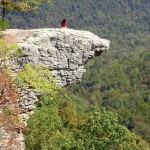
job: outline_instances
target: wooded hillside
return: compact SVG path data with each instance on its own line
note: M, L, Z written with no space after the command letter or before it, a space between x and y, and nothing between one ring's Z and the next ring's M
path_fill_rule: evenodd
M103 38L109 39L111 42L111 51L104 53L87 64L87 72L81 82L77 84L73 84L68 87L68 92L73 100L80 104L84 107L89 103L98 102L99 105L104 107L109 110L119 114L119 122L130 130L143 137L146 141L150 143L150 91L150 61L150 50L149 52L150 39L150 0L118 0L114 1L110 0L61 0L55 0L50 8L44 5L41 5L37 13L30 12L26 13L12 12L7 14L7 18L12 28L23 28L28 29L28 28L51 27L49 28L59 27L59 23L63 18L67 19L69 28L72 28L85 30L89 30Z

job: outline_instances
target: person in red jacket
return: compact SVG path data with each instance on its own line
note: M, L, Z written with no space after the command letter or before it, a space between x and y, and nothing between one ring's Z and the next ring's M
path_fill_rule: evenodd
M67 27L67 23L66 19L63 19L61 23L60 22L61 27Z

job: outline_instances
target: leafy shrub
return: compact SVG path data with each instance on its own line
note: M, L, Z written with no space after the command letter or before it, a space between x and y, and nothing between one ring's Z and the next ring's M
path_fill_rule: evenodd
M43 67L38 65L32 66L29 64L24 64L23 68L19 73L17 78L17 82L22 86L26 85L27 86L33 88L34 88L41 94L48 94L53 95L57 92L54 91L59 87L56 84L56 83L50 71L47 69Z

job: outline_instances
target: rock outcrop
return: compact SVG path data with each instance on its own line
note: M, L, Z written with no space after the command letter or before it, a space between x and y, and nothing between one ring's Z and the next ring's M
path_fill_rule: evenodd
M83 31L64 28L58 28L54 29L43 29L21 30L15 29L7 30L5 34L10 38L17 42L18 45L22 48L23 52L23 56L18 58L13 58L10 63L12 69L16 72L21 69L23 65L28 63L33 64L38 64L43 66L49 69L53 74L57 82L60 86L64 86L70 83L76 82L80 80L83 74L87 71L84 66L87 61L96 55L100 55L104 51L108 51L110 42L108 40L102 39L92 33L88 31ZM23 119L25 120L29 117L26 112L31 112L34 108L34 103L38 101L35 90L27 88L19 92L21 97L19 101Z
M14 29L6 30L5 34L9 40L12 39L21 47L23 52L23 56L18 58L14 58L10 61L11 67L16 73L22 68L23 64L29 63L34 65L37 64L41 65L49 69L53 74L57 82L60 86L64 86L70 83L76 82L81 80L82 75L87 71L84 66L87 61L93 57L99 55L104 51L108 51L110 41L100 38L92 33L88 31L75 30L66 28L57 28L55 29L42 29L22 30ZM29 117L26 112L31 112L34 108L34 103L38 101L36 94L36 91L32 89L27 88L19 92L21 97L19 101L23 119L25 120Z
M28 31L22 30L16 30L16 35L21 36L16 38L16 40L19 46L23 48L23 57L17 58L13 60L13 69L19 69L25 63L39 64L44 66L50 69L54 75L59 85L64 86L70 83L79 81L86 70L85 70L84 66L87 61L95 55L98 55L102 53L100 52L107 51L109 48L109 44L110 42L108 40L102 39L90 32L86 31L75 30L71 29L64 28L60 29L40 29L26 30ZM27 36L23 37L22 34Z
M83 74L86 70L84 66L87 61L93 57L99 55L104 51L108 51L110 42L108 40L102 39L90 32L70 29L65 28L59 29L43 29L21 30L15 29L5 30L5 34L8 40L17 42L18 45L22 48L23 52L23 56L11 59L10 62L11 67L14 71L15 74L17 74L18 70L22 68L23 64L29 63L35 65L33 64L38 64L48 68L53 74L57 82L60 86L64 86L70 83L76 82L80 80ZM26 88L20 92L20 97L19 101L21 113L21 116L26 123L27 118L28 119L34 108L34 103L38 100L35 89ZM23 136L21 133L18 137L22 146L21 148L13 147L12 150L24 150L23 138L22 140ZM0 134L0 138L6 134L1 135L5 131L0 129ZM5 145L3 145L0 149L5 149ZM6 142L9 136L10 135L6 135Z

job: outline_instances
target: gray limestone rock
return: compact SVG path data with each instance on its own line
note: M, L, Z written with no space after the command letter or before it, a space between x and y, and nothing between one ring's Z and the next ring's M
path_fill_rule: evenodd
M76 82L80 80L84 72L86 71L84 67L85 63L89 60L87 59L94 57L98 52L99 54L104 51L108 51L109 47L110 41L103 39L100 38L92 33L88 31L76 30L65 28L58 28L54 29L46 28L44 29L36 29L28 30L29 34L27 37L23 38L24 39L17 40L18 45L23 49L23 55L22 57L11 60L12 67L14 70L18 70L25 63L39 64L49 68L56 77L57 81L57 83L63 86L67 85L69 83ZM26 32L26 30L17 30L15 31L19 33L16 35L21 35L20 32ZM77 75L76 76L72 75L72 72Z
M17 74L18 70L22 68L23 64L29 63L34 65L37 64L47 67L53 74L56 80L58 85L63 86L67 85L67 84L75 82L80 81L82 77L86 70L84 66L87 61L96 55L100 54L104 51L108 51L110 45L110 41L100 38L92 33L88 31L76 30L65 28L60 28L52 29L46 28L48 29L42 29L22 30L14 29L6 30L6 33L13 37L13 38L22 49L23 53L23 57L12 58L10 61L11 68L14 70L15 74ZM25 87L19 92L20 96L19 102L20 110L21 114L26 114L24 113L32 112L34 108L34 104L38 101L37 92L33 89Z

